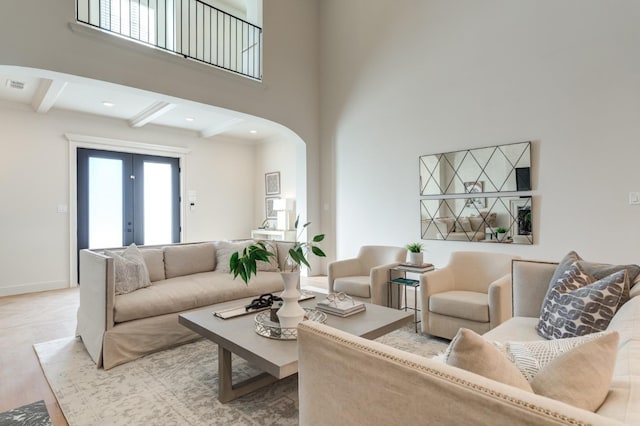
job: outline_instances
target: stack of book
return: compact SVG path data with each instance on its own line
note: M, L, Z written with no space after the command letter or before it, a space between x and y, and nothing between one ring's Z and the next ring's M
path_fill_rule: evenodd
M342 300L336 300L330 301L326 299L317 303L316 308L317 309L323 312L341 317L347 317L366 310L365 304L361 302L350 300L352 299Z
M409 272L422 273L434 270L434 268L433 264L429 263L424 263L419 265L415 264L401 263L403 264L398 265L396 269L405 271Z

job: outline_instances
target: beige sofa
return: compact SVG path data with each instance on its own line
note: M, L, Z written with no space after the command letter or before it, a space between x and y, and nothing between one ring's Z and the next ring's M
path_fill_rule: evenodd
M224 272L219 258L221 241L201 243L140 247L151 281L151 285L126 294L115 294L114 259L100 251L84 250L80 251L80 302L76 335L81 337L85 347L96 364L107 369L138 358L146 354L195 340L201 336L178 324L178 315L182 312L204 308L219 303L283 290L283 281L278 271L261 272L246 285L240 278L234 280L232 273ZM283 270L290 243L277 242L278 267ZM228 241L224 247L228 251L229 245Z
M608 394L603 404L593 413L543 396L530 393L436 361L401 351L377 342L359 338L320 324L305 322L299 326L299 392L300 424L311 425L333 424L352 425L375 422L379 424L422 424L445 425L478 424L505 425L529 425L590 424L595 425L640 424L640 285L632 288L631 299L615 315L608 330L617 330L620 335L615 369ZM513 265L513 307L514 317L483 336L491 340L506 341L541 340L534 329L547 288L557 264L514 260Z

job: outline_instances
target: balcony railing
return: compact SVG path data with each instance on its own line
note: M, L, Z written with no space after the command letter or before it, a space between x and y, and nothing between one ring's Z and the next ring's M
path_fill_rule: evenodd
M258 80L262 78L261 56L262 40L262 29L252 24L209 5L199 0L77 0L77 21L147 44L182 55L189 58Z

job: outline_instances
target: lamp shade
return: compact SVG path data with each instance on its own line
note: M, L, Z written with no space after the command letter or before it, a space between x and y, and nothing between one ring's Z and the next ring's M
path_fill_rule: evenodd
M273 210L276 211L288 211L293 209L293 199L280 198L279 199L275 199L273 202Z

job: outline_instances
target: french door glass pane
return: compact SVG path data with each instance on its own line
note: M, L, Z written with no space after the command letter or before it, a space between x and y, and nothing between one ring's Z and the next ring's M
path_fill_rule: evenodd
M168 244L172 242L172 232L173 228L172 213L172 172L171 165L151 162L144 162L144 235L144 245Z
M122 240L123 230L122 214L123 210L123 185L122 181L123 171L123 162L118 159L113 159L89 157L89 221L89 248L120 247L124 245Z

